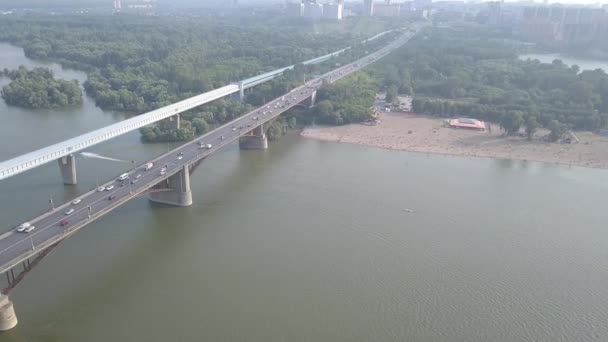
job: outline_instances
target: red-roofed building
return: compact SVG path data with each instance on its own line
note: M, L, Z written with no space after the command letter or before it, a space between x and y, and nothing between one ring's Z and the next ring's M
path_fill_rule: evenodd
M449 122L449 126L453 128L461 128L479 130L483 131L486 129L485 122L474 119L468 118L454 118L456 119L451 119Z

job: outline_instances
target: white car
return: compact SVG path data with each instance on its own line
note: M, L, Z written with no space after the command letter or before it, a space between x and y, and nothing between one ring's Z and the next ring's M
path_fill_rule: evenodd
M179 160L183 159L183 156L182 155L178 155L177 159Z
M114 187L114 185L111 185L105 188L107 189L105 190L109 191L113 189Z
M208 144L206 145L207 149L211 149L212 147L212 145L210 144Z
M76 205L78 204L82 201L79 199L77 199L71 202L73 203L71 204Z
M72 214L75 210L72 208L67 211L65 213L66 216Z
M233 126L232 131L236 131L236 127L234 127Z
M24 232L27 233L28 233L34 230L35 228L35 226L31 225L25 229Z
M139 179L142 175L141 174L137 174L135 178L135 179Z
M31 226L29 222L26 222L22 224L17 227L17 232L24 232L25 230L26 229Z
M105 190L105 187L98 187L97 190L99 192L101 192Z

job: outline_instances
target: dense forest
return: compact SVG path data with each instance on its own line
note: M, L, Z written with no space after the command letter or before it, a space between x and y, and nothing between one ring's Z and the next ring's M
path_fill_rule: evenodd
M585 71L581 72L577 66L568 67L558 59L551 64L543 64L538 61L524 61L517 58L518 46L503 38L503 34L482 26L463 26L454 28L430 28L413 39L409 44L386 58L385 63L378 63L372 68L374 76L390 94L402 93L416 95L413 105L416 112L448 117L453 116L468 116L499 123L511 134L518 133L521 126L527 128L530 135L541 125L553 130L552 140L559 139L560 132L564 132L567 128L593 131L608 125L608 76L603 70Z
M358 72L333 84L324 86L319 89L317 96L318 101L317 106L312 109L311 113L318 123L333 125L341 125L366 121L372 119L372 112L371 107L373 104L375 95L378 89L378 85L366 72Z
M23 47L27 56L36 59L50 59L63 65L87 71L89 77L83 86L102 108L138 113L160 107L190 96L279 67L297 63L347 46L372 35L385 27L377 26L360 25L356 20L346 21L342 27L336 24L335 31L323 26L324 32L317 32L314 26L302 24L290 24L282 21L276 27L271 19L263 20L235 22L225 19L209 17L204 19L188 18L125 16L67 16L47 17L26 16L22 17L7 17L0 20L0 41L7 41Z
M27 108L38 109L63 108L82 104L82 92L77 80L67 81L68 80L55 79L52 70L45 68L35 68L29 71L25 66L21 66L16 70L10 71L6 69L0 72L0 76L9 77L12 81L2 88L1 95L7 104Z
M65 66L87 71L89 77L83 86L101 108L138 113L157 108L217 87L287 65L296 64L296 68L277 79L257 86L247 96L245 105L230 99L219 100L183 114L181 128L175 131L165 121L141 130L143 140L147 142L187 140L208 130L209 126L222 124L288 91L303 82L305 78L325 72L342 63L346 63L385 43L390 36L362 45L361 40L396 26L395 22L374 20L369 18L352 18L339 23L313 23L301 21L289 21L284 18L242 19L238 21L210 17L203 20L188 18L121 16L113 17L91 16L65 16L51 17L26 16L3 18L0 22L0 39L23 47L28 58L54 60ZM296 115L288 114L285 118L275 121L269 129L268 138L276 139L289 128L295 126ZM297 63L349 46L353 48L325 63L305 66Z

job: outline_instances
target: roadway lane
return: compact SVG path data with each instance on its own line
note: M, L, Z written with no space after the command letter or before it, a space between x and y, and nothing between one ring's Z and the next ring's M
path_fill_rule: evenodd
M364 67L389 53L409 40L410 34L406 34L390 44L370 55L331 71L248 113L200 137L150 161L155 165L149 170L145 170L145 166L148 162L128 171L130 179L122 183L116 178L100 186L106 189L113 186L111 190L100 191L93 189L77 198L80 202L73 205L72 201L62 204L53 210L28 221L37 228L29 233L10 232L0 236L0 273L4 272L26 259L60 241L129 200L145 192L174 174L180 172L184 167L206 157L250 132L260 125L271 121L287 110L295 106L310 97L325 81L334 82ZM166 167L166 174L161 175L160 171L162 167ZM67 219L68 224L61 226L60 222ZM64 214L70 209L75 211L69 215ZM137 175L142 176L134 182ZM206 148L209 143L212 148ZM177 158L181 153L182 159Z

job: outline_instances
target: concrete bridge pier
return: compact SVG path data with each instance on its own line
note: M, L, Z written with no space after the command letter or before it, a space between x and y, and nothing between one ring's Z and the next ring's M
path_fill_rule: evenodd
M181 125L181 120L179 112L178 114L177 114L173 116L168 119L170 123L170 128L173 130L175 130L179 129Z
M316 103L316 100L317 90L314 90L311 95L310 100L310 108L314 107Z
M251 135L246 135L239 138L239 148L247 150L259 150L268 149L268 142L267 137L265 133L264 125L263 124L251 130Z
M239 89L239 98L240 102L243 102L245 98L245 91L243 82L242 81L238 83Z
M17 325L18 321L14 309L13 304L10 300L8 296L0 293L0 331L5 331L9 330L13 328Z
M190 184L190 174L188 165L184 165L183 169L167 179L155 187L154 191L149 194L149 200L153 202L161 203L170 205L186 207L192 205L193 202Z
M70 154L70 155L58 159L59 166L63 181L64 184L69 185L73 185L77 184L76 161L74 155Z

